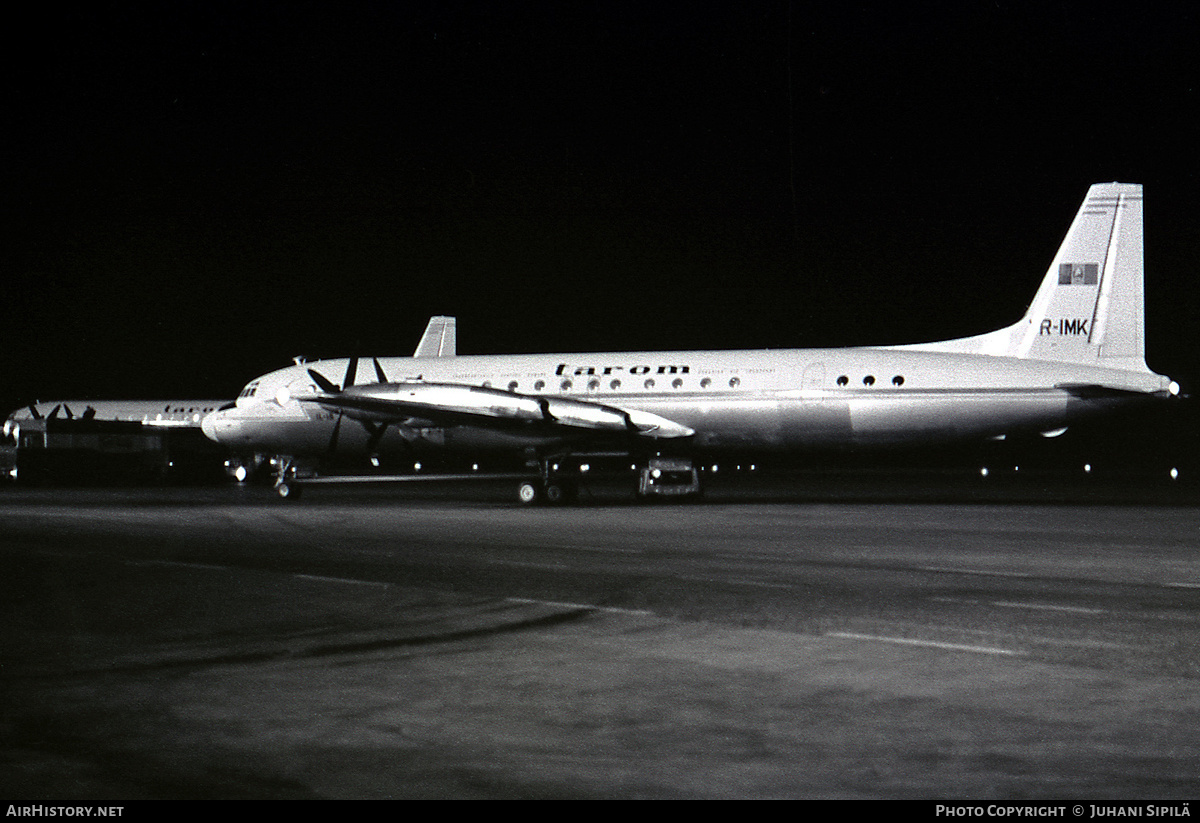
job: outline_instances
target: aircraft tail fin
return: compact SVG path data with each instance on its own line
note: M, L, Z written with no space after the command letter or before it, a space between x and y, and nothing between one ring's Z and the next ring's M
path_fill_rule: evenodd
M952 351L1075 363L1140 372L1149 372L1144 359L1143 233L1142 185L1110 183L1092 185L1023 319L1012 326L979 336L911 347L930 350Z
M433 316L430 320L422 337L414 353L414 357L451 357L456 355L456 318L447 316Z
M1112 183L1092 186L1027 313L1012 341L1015 355L1026 358L1075 362L1134 371L1148 371L1144 358L1143 253L1142 185Z

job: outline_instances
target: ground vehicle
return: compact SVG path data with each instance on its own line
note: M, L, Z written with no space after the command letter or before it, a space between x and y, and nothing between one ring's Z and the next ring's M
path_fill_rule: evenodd
M690 459L656 457L649 460L646 465L640 469L637 493L638 497L695 497L700 495L700 484L697 470Z

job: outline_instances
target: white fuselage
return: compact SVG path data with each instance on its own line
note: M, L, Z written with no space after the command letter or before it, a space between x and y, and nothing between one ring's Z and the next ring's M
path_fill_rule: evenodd
M36 403L17 409L9 415L4 424L4 436L15 441L20 432L45 434L48 426L82 426L90 423L105 424L138 424L149 429L169 429L200 428L203 417L229 404L230 401L213 399L129 400L97 400L76 399Z
M1169 379L1157 374L1009 357L893 348L816 349L503 355L430 358L378 358L390 382L488 387L529 397L559 397L650 413L695 431L690 437L658 441L699 451L776 450L939 443L1059 428L1114 407L1167 394ZM320 392L308 370L314 369L331 381L343 379L348 358L296 365L263 376L247 386L234 408L206 417L203 430L212 438L232 447L297 455L325 455L339 412L296 399ZM436 424L418 419L392 420L392 432L371 444L379 450L425 446L472 450L505 449L593 440L597 435L548 433L541 430ZM370 440L367 429L345 424L337 441L338 452L362 450ZM377 380L370 359L363 359L352 382L357 387Z

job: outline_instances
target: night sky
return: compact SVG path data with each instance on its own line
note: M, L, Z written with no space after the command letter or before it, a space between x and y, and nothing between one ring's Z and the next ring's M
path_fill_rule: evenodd
M1118 180L1145 184L1148 356L1151 367L1200 392L1197 269L1200 239L1194 202L1200 141L1200 16L1188 2L1119 10L1105 4L595 3L442 3L209 2L52 4L8 26L3 62L4 139L0 413L39 398L233 397L250 378L288 364L292 357L410 354L430 314L457 315L460 353L807 347L915 342L983 332L1020 319L1090 183Z

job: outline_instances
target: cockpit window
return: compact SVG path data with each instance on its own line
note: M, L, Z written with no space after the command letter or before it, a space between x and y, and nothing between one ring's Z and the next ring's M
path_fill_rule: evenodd
M252 397L255 395L259 382L254 380L245 387L239 396L239 398L247 398Z

